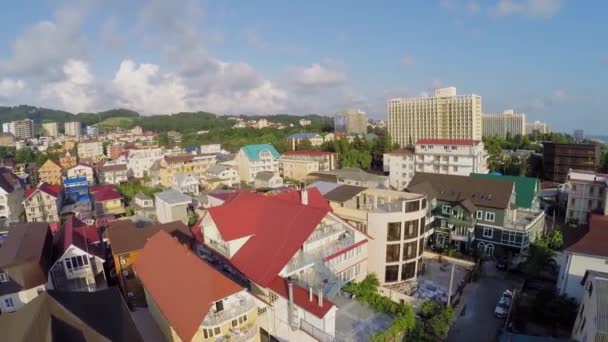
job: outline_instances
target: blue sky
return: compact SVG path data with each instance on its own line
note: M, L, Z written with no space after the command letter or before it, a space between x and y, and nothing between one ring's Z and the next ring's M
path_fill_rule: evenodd
M389 97L426 95L439 86L457 86L459 93L475 93L483 96L483 112L494 113L510 108L525 112L530 120L544 120L561 132L583 127L588 134L606 134L606 98L603 93L604 83L608 78L608 48L606 41L608 3L601 1L525 0L301 1L235 1L161 0L143 1L93 0L79 1L21 0L0 11L0 105L27 103L78 112L127 107L149 114L196 110L205 110L220 113L313 113L330 114L342 108L352 107L367 110L374 119L386 117L385 103Z

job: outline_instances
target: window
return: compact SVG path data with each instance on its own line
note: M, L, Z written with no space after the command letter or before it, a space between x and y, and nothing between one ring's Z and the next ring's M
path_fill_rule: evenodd
M386 254L386 262L395 262L399 261L400 246L402 245L398 244L390 244L392 245L387 245Z
M12 298L10 297L6 298L5 297L4 303L5 301L5 307L8 308L12 308L14 307L14 303Z
M442 208L442 212L443 214L447 214L449 215L451 211L450 208L451 210L450 206L446 205L443 205Z
M413 242L407 243L403 245L403 255L402 259L405 261L412 258L416 257L416 252L417 242L415 241Z
M0 274L0 282L8 282L9 280L7 273L3 272L1 273Z
M418 227L419 221L417 220L413 220L411 221L406 221L405 224L405 231L404 235L405 235L404 239L409 239L414 238L418 236Z
M258 308L258 316L260 316L266 313L267 309L266 307L262 308Z
M242 315L244 316L239 317L239 323L243 323L247 321L247 315Z
M492 228L484 227L483 230L483 237L488 238L492 238L493 236L493 230Z
M588 290L589 296L591 296L593 291L593 283L590 282L589 284L589 288Z
M270 292L269 296L269 300L270 304L272 304L278 300L278 295L272 292Z
M393 265L391 266L386 266L385 271L385 282L394 282L398 281L399 265Z
M409 201L411 202L406 202L406 212L412 212L420 210L420 201Z
M232 323L232 327L236 327L238 326L238 322L235 318L233 321L232 319L231 325Z
M387 241L400 241L401 239L401 222L390 222L392 223L388 223L388 226Z
M415 275L415 262L411 262L402 265L402 269L401 280L404 281L408 279L413 278Z
M490 222L494 222L495 220L495 213L491 212L485 212L485 220Z
M224 310L223 302L222 300L215 302L216 312L219 312Z
M454 156L453 159L454 162L458 162L458 157L456 156Z
M483 211L479 210L477 210L476 213L476 219L480 220L483 219Z
M220 327L215 327L214 329L214 333L216 336L220 334L221 334L221 330Z
M458 172L458 166L453 166L453 170L454 172Z

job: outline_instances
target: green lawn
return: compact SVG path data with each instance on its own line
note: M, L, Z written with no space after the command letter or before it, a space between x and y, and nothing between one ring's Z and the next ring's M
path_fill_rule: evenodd
M106 129L121 128L125 129L130 128L133 126L135 118L129 117L110 117L112 118L108 118L97 124L94 125L98 127Z

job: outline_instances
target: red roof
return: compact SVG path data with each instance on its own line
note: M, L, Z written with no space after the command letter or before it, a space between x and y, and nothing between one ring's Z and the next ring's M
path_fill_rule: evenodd
M319 151L311 150L297 150L293 151L287 151L282 154L285 155L327 155L327 156L336 154L336 152Z
M608 240L608 217L603 215L593 214L590 219L589 226L589 231L579 240L569 247L567 249L568 252L595 256L608 257L608 248L606 244Z
M31 189L26 189L24 193L24 200L26 200L30 198L36 191L37 190L39 190L56 198L57 198L62 189L61 186L57 185L52 185L45 182L40 183L37 188Z
M462 139L418 139L417 144L441 145L449 145L470 146L477 145L481 142L480 140Z
M121 194L116 191L112 189L107 189L109 190L96 191L98 192L93 193L94 198L96 202L101 202L113 200L122 199L123 198Z
M323 298L322 306L318 306L318 295L313 292L313 300L309 301L309 290L303 288L294 283L293 288L293 294L294 302L296 305L322 319L334 305L333 303ZM269 288L278 294L287 299L289 295L288 288L288 281L280 277L276 277L269 283L268 288Z
M88 189L91 191L89 192L94 194L94 193L108 190L112 190L116 191L116 187L112 184L102 184L100 185L92 186Z
M102 257L103 253L98 245L94 244L100 241L97 227L93 226L88 226L71 214L66 220L58 233L58 256L63 255L68 248L73 245L90 254Z
M315 186L310 188L306 189L308 198L308 205L316 208L323 209L329 211L333 211L328 202L319 191ZM290 188L277 194L273 197L283 200L290 201L294 203L302 203L302 192L297 190Z
M184 341L191 341L206 316L209 312L214 302L242 291L241 287L202 260L194 253L182 245L164 231L159 231L147 241L143 250L135 262L134 268L137 275L163 315L180 338Z
M329 210L281 199L274 196L268 196L247 192L239 192L232 200L220 206L209 208L208 212L213 220L223 239L229 241L244 237L251 236L231 259L231 263L249 278L261 286L267 286L279 273L291 259L321 221L327 214Z

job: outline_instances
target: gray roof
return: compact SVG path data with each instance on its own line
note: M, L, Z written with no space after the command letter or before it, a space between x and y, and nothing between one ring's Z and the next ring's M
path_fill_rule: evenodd
M199 181L198 177L194 174L189 172L183 172L179 173L176 173L174 176L174 183L181 185L187 178L191 176L198 181Z
M149 196L148 196L141 192L139 192L135 194L134 197L135 198L143 200L151 200L153 199Z
M225 165L221 165L215 164L217 165L213 165L206 170L206 173L209 174L218 175L223 172L227 170L232 169L231 167Z
M264 181L268 181L272 179L272 177L274 177L276 173L275 172L267 171L261 171L257 173L255 177L255 180Z
M183 204L190 203L192 202L192 198L178 191L171 189L170 189L155 194L156 198L157 198L167 203L176 205L179 204Z
M317 188L322 195L324 195L329 192L342 185L339 184L334 182L320 181L316 181L306 187L307 188Z
M327 200L337 202L345 202L349 200L357 195L367 188L363 187L348 185L342 185L325 194L324 196Z
M336 175L340 178L365 182L369 181L373 181L383 183L388 179L386 176L382 176L368 173L358 168L345 168L336 171Z

